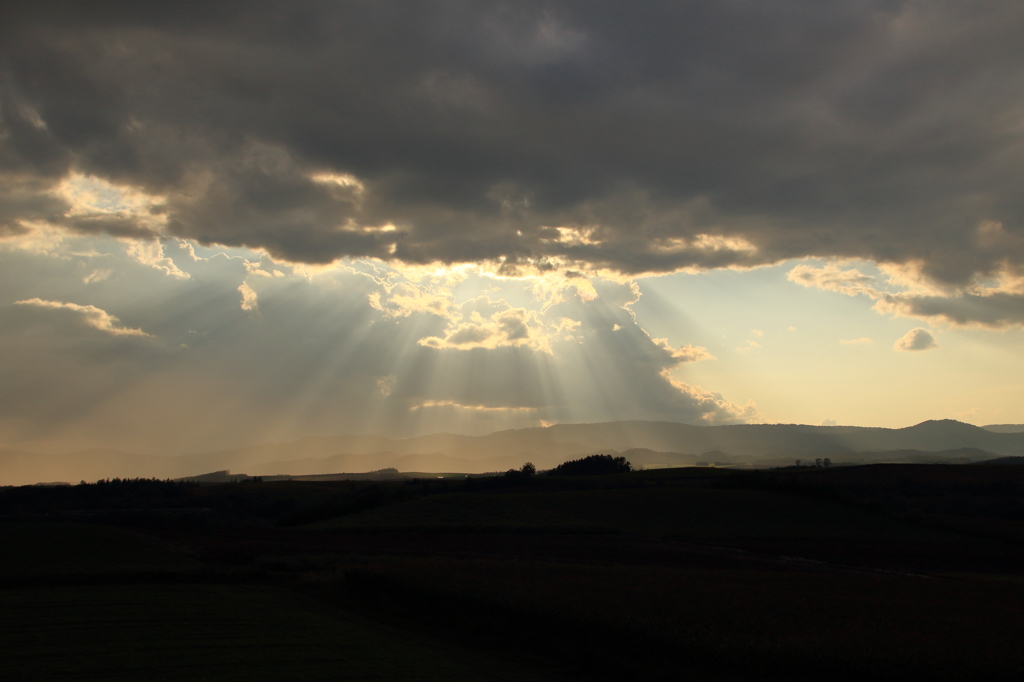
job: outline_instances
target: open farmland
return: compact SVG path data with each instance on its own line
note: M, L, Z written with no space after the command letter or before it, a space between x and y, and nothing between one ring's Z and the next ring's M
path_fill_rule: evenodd
M6 514L0 536L8 550L3 571L3 646L15 678L134 679L564 679L677 678L682 671L699 680L766 679L1017 679L1024 665L1018 642L1024 631L1024 547L1011 536L970 532L961 525L1014 524L1004 499L1015 494L1015 477L1004 466L896 466L753 472L687 468L590 477L510 477L400 481L250 482L206 486L128 482L46 489L6 489L0 496ZM150 485L151 510L136 492ZM926 491L934 511L919 508Z

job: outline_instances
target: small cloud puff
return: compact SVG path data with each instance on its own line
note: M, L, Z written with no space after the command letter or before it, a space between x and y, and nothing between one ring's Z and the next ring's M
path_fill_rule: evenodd
M467 350L479 348L496 348L506 346L518 347L523 346L550 353L549 339L544 332L545 325L539 313L521 308L512 308L503 302L491 303L485 296L461 306L466 309L482 300L498 310L485 316L477 310L471 310L459 323L449 326L443 337L431 336L419 340L419 345L437 349L450 349Z
M836 420L832 419L826 419L821 422L820 426L837 426L837 424Z
M896 351L922 351L937 348L938 345L933 335L925 329L920 327L912 330L896 341L893 348Z
M797 265L787 273L787 280L805 287L840 293L852 296L864 294L872 298L878 298L878 292L875 278L864 274L855 269L843 270L835 264L829 263L822 268L818 268L805 264Z
M667 352L669 357L669 366L674 367L684 363L697 362L716 359L706 348L688 344L679 348L674 348L668 344L668 338L654 338L651 339L655 346Z
M43 300L38 298L17 301L15 305L27 305L52 309L63 309L72 311L81 315L82 322L86 325L116 336L133 336L151 338L153 337L140 329L127 328L119 326L119 319L103 310L94 306Z
M240 306L242 310L253 312L258 312L258 300L257 293L245 281L236 289L241 293L242 297Z
M866 337L862 337L855 339L840 339L840 345L873 345L873 339Z
M527 406L495 406L480 404L465 404L450 400L425 400L417 404L412 405L409 409L413 411L425 408L449 408L461 410L468 410L476 412L530 412L535 411L539 408Z
M380 293L376 292L369 294L370 306L384 312L388 317L395 318L409 317L415 313L428 313L451 320L457 317L457 313L454 298L446 287L440 287L433 291L428 287L403 282L390 286L387 300L382 300Z
M386 375L388 376L377 377L376 384L381 394L385 397L391 395L397 383L397 377L394 375Z
M191 275L179 269L172 259L165 255L163 244L156 240L136 240L128 243L126 250L128 256L140 263L161 271L171 277L178 279L189 279Z

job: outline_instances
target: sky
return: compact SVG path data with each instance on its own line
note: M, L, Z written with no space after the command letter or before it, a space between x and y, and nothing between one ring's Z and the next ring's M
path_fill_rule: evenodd
M165 455L347 432L405 436L443 431L472 434L558 423L642 419L704 424L795 423L901 427L943 417L979 424L1024 422L1024 5L1016 0L701 2L206 2L6 2L0 10L0 446L51 453L103 446Z

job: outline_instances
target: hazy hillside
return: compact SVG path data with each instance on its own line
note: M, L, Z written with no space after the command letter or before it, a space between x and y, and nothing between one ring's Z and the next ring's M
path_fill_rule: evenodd
M1024 432L1024 424L993 424L980 427L993 432L1002 433L1020 433Z
M171 457L146 456L107 450L94 450L63 455L42 455L22 452L0 451L0 484L19 485L45 481L75 482L110 477L185 477L225 469L252 475L358 472L394 467L400 470L478 473L505 470L530 460L540 468L550 468L570 458L601 452L623 453L637 466L679 466L707 460L740 464L788 464L796 460L829 457L838 462L905 461L913 452L936 453L966 448L984 452L949 453L925 459L932 461L970 461L981 458L1024 455L1024 432L1006 433L943 419L900 429L790 425L695 426L677 423L632 421L591 424L562 424L549 427L502 431L483 436L440 434L394 440L379 436L345 436L301 439L293 442Z
M935 451L971 447L1003 455L1024 454L1024 433L998 433L952 420L927 421L904 429L783 425L696 426L677 423L632 421L589 424L560 424L549 427L502 431L483 436L436 434L407 439L391 440L382 437L344 436L329 438L305 438L295 442L262 446L188 456L193 460L218 463L217 469L259 462L317 459L343 454L393 453L399 455L442 453L459 459L478 460L509 457L535 460L564 457L590 451L643 449L665 453L688 453L697 457L706 452L717 451L745 460L769 456L827 456L868 451L911 450Z

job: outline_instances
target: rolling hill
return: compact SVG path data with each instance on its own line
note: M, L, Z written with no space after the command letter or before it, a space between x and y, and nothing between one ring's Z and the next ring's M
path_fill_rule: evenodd
M127 453L111 450L92 450L60 455L0 451L0 484L21 485L45 481L76 481L113 477L143 477L176 478L227 469L252 475L301 474L371 471L391 466L406 471L479 473L506 470L531 460L538 468L550 468L566 460L600 452L624 453L637 466L685 466L710 458L721 463L771 465L790 464L795 460L828 457L837 462L906 461L906 457L936 461L970 461L1024 455L1024 432L1004 433L951 420L935 420L900 429L780 424L768 425L697 426L671 422L626 421L589 424L568 424L497 432L483 436L436 434L404 439L368 435L305 438L295 441L212 452L165 457Z

